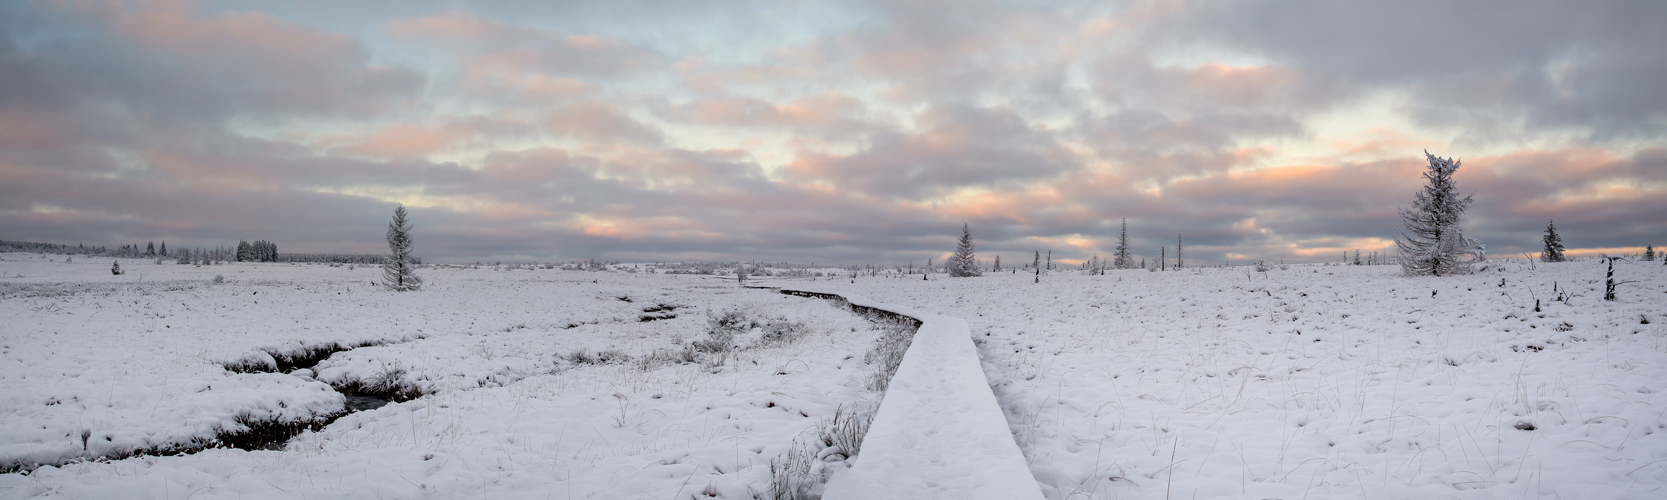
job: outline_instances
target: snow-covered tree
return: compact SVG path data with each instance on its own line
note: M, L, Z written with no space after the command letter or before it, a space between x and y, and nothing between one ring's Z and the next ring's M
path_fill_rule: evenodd
M123 273L118 261L113 261L112 270L112 275L122 275Z
M147 247L145 255L148 257L156 257L156 250L154 242L147 242Z
M1565 248L1554 226L1554 220L1549 222L1542 240L1544 246L1540 255L1541 262L1562 262L1565 260L1564 253Z
M978 266L974 252L974 246L968 224L963 224L963 233L959 239L957 248L946 266L949 274L953 277L965 277L980 276L982 273Z
M413 258L411 254L413 240L410 234L411 226L407 220L407 210L401 205L396 208L386 234L391 253L389 258L383 265L384 274L383 278L385 286L396 291L414 291L420 289L421 279L415 274Z
M1118 269L1127 269L1133 267L1133 262L1127 232L1127 219L1123 218L1120 232L1118 237L1114 259L1113 266Z
M1654 261L1656 257L1656 253L1653 248L1653 245L1647 245L1645 254L1644 252L1643 260L1648 261Z
M1001 270L1000 263L1000 257L998 254L994 259L993 272L998 272Z
M164 240L160 246L159 254L162 256L168 256L167 248Z
M1460 161L1435 156L1425 151L1429 164L1422 176L1426 181L1424 188L1415 194L1415 199L1409 207L1397 209L1402 218L1400 235L1396 240L1400 263L1404 272L1409 275L1430 275L1439 276L1470 273L1472 262L1485 259L1485 248L1479 240L1463 237L1461 225L1463 212L1474 201L1472 196L1460 197L1452 176L1461 165Z

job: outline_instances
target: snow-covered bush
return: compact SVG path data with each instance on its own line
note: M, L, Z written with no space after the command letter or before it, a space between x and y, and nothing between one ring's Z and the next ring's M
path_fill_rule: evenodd
M596 365L617 364L630 361L630 356L616 349L605 350L599 351L593 354L585 349L580 349L569 354L568 361L574 364Z
M708 317L707 338L695 342L693 347L702 352L727 352L733 348L734 337L751 329L751 322L744 312L736 309L730 309Z

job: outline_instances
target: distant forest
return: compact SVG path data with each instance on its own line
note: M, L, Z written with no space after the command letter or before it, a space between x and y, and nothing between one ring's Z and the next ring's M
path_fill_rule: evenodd
M212 264L244 261L365 264L381 264L387 256L378 254L334 254L278 253L275 244L258 240L256 246L242 241L237 247L183 248L169 249L165 241L159 246L149 242L142 248L137 244L124 245L114 248L99 246L74 245L0 240L0 252L16 252L94 257L171 259L180 264Z

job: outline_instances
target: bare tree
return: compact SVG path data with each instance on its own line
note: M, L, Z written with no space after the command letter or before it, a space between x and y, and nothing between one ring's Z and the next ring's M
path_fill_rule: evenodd
M1174 267L1175 270L1180 270L1183 266L1183 254L1182 237L1178 232L1177 245L1177 261Z
M1609 301L1613 301L1617 300L1615 293L1617 285L1636 283L1638 281L1624 281L1618 282L1614 280L1614 261L1624 259L1619 256L1606 256L1605 259L1608 263L1608 267L1606 277L1606 288L1604 300Z
M411 226L407 219L407 210L401 205L396 208L386 235L391 252L391 256L383 265L384 274L383 279L385 286L396 291L413 291L420 290L422 281L415 273L412 254L413 240L410 233Z

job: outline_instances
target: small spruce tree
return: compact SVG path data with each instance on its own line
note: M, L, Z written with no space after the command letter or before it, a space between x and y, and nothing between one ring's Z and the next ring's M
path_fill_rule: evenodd
M1653 245L1647 245L1645 254L1644 252L1643 260L1648 261L1654 261L1656 257L1656 253L1653 248Z
M949 273L952 277L969 277L978 276L982 274L977 263L969 225L963 224L963 233L959 239L957 248L946 266Z
M412 254L413 240L410 233L411 226L407 219L407 211L401 204L396 209L387 231L386 236L391 252L389 259L383 264L384 274L383 279L384 285L395 291L413 291L420 290L421 280L415 273Z
M1549 222L1542 240L1544 246L1540 255L1541 262L1561 262L1565 261L1564 252L1565 248L1557 231L1553 220Z

